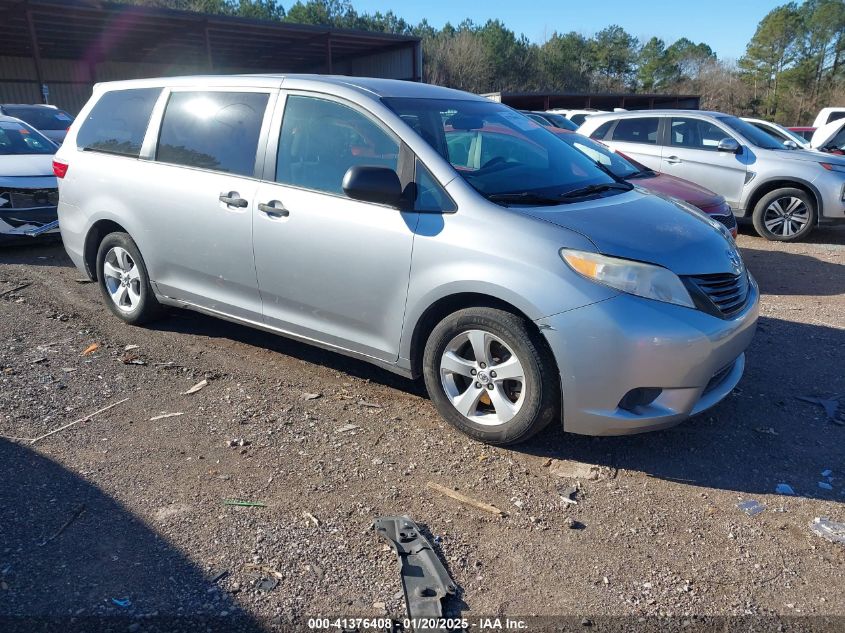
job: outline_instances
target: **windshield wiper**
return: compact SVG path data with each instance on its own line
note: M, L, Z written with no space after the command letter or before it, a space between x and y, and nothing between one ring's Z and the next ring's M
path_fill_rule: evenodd
M584 197L590 195L604 192L610 190L629 191L634 187L628 183L620 182L615 182L609 183L594 184L572 190L560 196L565 199Z
M564 202L560 197L546 196L529 192L513 192L485 194L485 197L492 202L523 204L554 205L563 204Z
M636 172L629 176L625 176L625 180L652 177L657 173L651 169L646 168Z

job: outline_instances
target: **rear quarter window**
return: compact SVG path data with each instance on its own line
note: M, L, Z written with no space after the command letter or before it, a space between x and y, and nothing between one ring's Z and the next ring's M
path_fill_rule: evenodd
M647 117L621 118L613 131L612 138L613 141L634 143L651 144L657 144L657 139L659 122L658 118Z
M116 90L104 93L89 113L79 130L76 140L77 148L108 153L138 158L153 108L161 92L161 88L143 88L139 89Z

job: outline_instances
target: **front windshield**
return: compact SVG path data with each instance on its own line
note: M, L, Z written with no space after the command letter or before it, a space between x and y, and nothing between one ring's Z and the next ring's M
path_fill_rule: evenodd
M22 123L11 121L0 121L0 155L48 154L55 154L57 147L51 141L32 128Z
M555 134L524 115L495 102L470 100L399 98L384 98L384 103L399 116L450 163L467 182L484 196L517 195L555 197L593 185L619 184L609 174L603 171L591 160L565 143L560 142Z
M633 163L607 147L582 135L573 133L560 133L559 138L595 162L601 164L617 177L623 179L635 176L645 171L644 167Z
M768 133L761 130L752 124L745 121L737 117L728 116L717 117L717 120L740 134L753 145L765 149L781 150L786 149L783 143Z

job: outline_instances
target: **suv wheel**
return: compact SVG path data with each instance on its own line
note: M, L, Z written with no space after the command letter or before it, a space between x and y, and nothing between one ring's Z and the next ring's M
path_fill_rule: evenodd
M753 223L756 230L762 237L774 241L796 241L804 238L812 231L815 226L817 219L815 202L807 192L796 188L782 188L771 192L762 197L755 207L753 214Z
M128 234L119 232L107 235L100 244L97 256L97 275L100 288L107 305L114 314L127 323L137 325L153 320L161 314L162 308L156 299L150 285L146 267L137 246Z
M557 415L559 408L559 379L554 361L540 336L529 329L523 319L505 311L489 308L471 308L459 311L447 317L434 328L427 341L423 359L423 372L428 393L439 412L450 424L474 438L490 444L510 444L526 440L546 427Z

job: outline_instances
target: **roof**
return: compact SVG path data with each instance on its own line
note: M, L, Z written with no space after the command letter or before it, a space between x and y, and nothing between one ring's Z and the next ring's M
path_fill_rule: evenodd
M41 58L97 61L172 63L176 59L180 65L266 69L307 70L320 66L326 59L328 49L337 60L417 45L420 40L416 37L319 26L295 24L90 0L0 0L0 22L3 26L3 35L0 39L0 55L17 56L34 56L27 16L31 17Z
M607 118L638 117L660 115L705 116L714 116L718 117L731 116L722 112L713 111L697 110L661 109L654 109L650 110L623 111L609 112L596 112L591 114L589 120L597 120Z
M176 87L193 86L212 87L216 86L285 87L291 89L326 89L330 92L341 90L351 90L369 97L446 99L474 100L489 103L489 101L477 95L453 89L422 83L403 80L329 75L290 73L292 74L279 74L198 75L114 81L97 84L97 91L105 90L152 87Z

